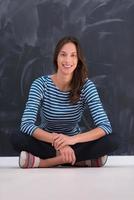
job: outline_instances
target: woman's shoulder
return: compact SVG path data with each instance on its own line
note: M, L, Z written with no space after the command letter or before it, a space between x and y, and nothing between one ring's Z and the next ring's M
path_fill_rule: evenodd
M83 84L82 95L86 98L93 97L93 96L98 94L96 85L95 84L91 79L86 79L84 85Z
M46 88L47 82L49 75L43 75L45 76L41 76L35 79L32 83L31 88L35 89L44 90L45 86Z
M48 79L49 75L43 75L45 76L41 76L37 78L32 82L35 84L42 84L46 83L47 79Z
M85 81L83 85L83 90L87 89L91 89L96 88L95 84L91 79L87 78L86 80L85 78Z

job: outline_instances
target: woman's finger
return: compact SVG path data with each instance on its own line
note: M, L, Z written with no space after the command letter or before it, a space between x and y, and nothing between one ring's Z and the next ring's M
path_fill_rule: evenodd
M65 141L64 141L60 143L57 147L59 150L66 146L67 145Z
M76 161L76 158L74 152L73 152L72 156L73 158L72 165L74 165Z
M56 140L54 140L54 145L57 147L61 144L63 143L63 139L59 138Z

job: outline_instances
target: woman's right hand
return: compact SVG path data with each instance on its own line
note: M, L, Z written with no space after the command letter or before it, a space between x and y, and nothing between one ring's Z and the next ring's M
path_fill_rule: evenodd
M76 161L76 158L74 150L68 145L67 145L63 147L59 150L58 149L59 155L62 155L63 157L63 161L66 163L71 163L73 166ZM59 139L59 134L55 133L53 133L52 136L53 136L52 139L52 145L55 149L57 152L57 149L55 145L54 146L54 142L58 137Z
M63 162L66 163L71 163L69 164L74 165L76 161L76 157L73 149L69 146L66 146L62 148L59 150L60 155L64 156L63 157Z
M62 148L59 150L60 153L63 157L63 161L66 163L70 163L71 165L75 165L74 164L76 161L76 159L74 151L70 146L66 146Z

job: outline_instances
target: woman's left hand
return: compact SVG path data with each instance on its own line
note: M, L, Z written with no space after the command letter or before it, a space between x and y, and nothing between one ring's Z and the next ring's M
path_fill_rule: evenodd
M60 150L63 146L64 147L68 145L74 145L75 143L75 141L74 141L72 136L68 136L63 134L56 134L56 136L54 138L53 142L53 146L54 146L56 150Z

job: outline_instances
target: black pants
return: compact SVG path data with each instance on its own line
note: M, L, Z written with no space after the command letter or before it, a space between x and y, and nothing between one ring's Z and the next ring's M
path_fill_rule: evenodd
M76 159L76 161L80 161L89 159L93 159L97 158L101 156L107 155L117 149L118 145L117 139L114 134L109 134L99 139L94 141L76 144L71 146L73 149L75 153ZM34 155L43 159L51 158L55 156L56 155L56 151L55 150L51 145L50 143L40 141L31 136L21 133L17 133L19 134L13 134L11 137L11 139L14 149L19 152L23 151L23 150L31 153Z

